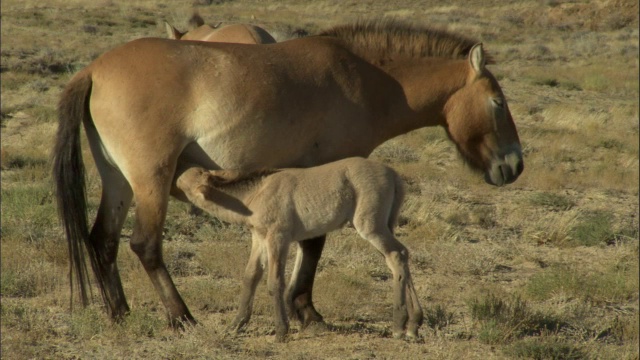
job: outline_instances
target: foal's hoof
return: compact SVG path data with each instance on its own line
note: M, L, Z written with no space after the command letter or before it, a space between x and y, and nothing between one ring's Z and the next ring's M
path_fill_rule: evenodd
M239 319L235 319L225 330L226 332L230 334L236 334L241 333L245 326L248 322L248 320L243 319L237 320Z

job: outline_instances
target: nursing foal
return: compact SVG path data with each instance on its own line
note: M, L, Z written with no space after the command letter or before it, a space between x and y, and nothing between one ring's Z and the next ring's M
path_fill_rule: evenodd
M393 273L394 305L393 310L393 337L400 338L406 333L407 338L415 338L424 317L410 275L407 248L395 238L392 231L404 194L402 180L391 168L363 158L349 158L320 166L302 169L269 170L245 175L233 170L208 170L198 167L187 168L178 178L176 191L197 206L224 220L249 226L252 234L252 250L245 272L238 313L231 326L232 330L239 331L250 319L255 291L266 265L268 272L267 287L275 302L276 341L284 341L289 328L284 299L284 271L290 243L319 236L342 226L350 220L360 236L368 241L383 254L387 265Z

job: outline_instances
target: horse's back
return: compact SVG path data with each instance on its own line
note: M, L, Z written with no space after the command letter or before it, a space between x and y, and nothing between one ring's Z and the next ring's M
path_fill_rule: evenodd
M90 102L91 111L101 136L108 131L124 141L152 148L166 146L181 151L185 160L209 168L233 168L252 170L262 167L310 166L325 163L349 155L368 156L378 140L372 132L371 115L389 110L378 110L367 94L373 88L393 86L386 83L370 83L386 77L343 48L329 38L306 38L265 45L254 45L146 38L133 41L104 54L90 65L94 89ZM141 137L158 140L136 141Z

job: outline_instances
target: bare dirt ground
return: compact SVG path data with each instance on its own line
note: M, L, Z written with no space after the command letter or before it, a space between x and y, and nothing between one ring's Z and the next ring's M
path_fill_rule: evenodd
M282 359L494 359L517 358L550 359L638 359L638 188L639 184L638 49L638 2L625 0L571 1L339 1L335 0L235 1L28 1L6 0L1 3L1 129L2 133L1 358L118 359L128 358L199 359L273 358ZM517 182L502 188L490 187L465 167L441 129L422 129L386 142L371 156L395 168L407 182L409 191L397 231L398 238L410 248L412 273L426 316L419 343L391 339L391 287L385 261L349 227L330 234L320 263L314 293L316 306L326 319L329 328L300 330L294 322L288 343L274 344L271 302L263 285L259 286L254 315L245 333L230 335L223 330L232 319L250 242L247 231L205 215L190 216L187 205L172 200L165 228L165 257L180 291L200 324L179 334L167 328L163 308L136 256L128 249L132 220L124 228L119 264L132 313L122 325L109 322L96 291L92 307L70 311L66 243L56 215L50 175L49 155L57 123L55 107L61 90L74 73L110 48L140 37L164 37L164 19L184 30L194 8L210 23L250 22L262 26L283 41L299 27L313 33L323 28L360 19L387 17L440 27L479 39L497 61L490 69L499 79L518 127L525 155L525 171ZM100 193L100 182L85 143L85 159L89 170L89 196L94 216Z

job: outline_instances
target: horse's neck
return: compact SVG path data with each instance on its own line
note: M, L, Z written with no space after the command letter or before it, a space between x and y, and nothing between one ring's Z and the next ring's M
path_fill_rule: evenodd
M402 97L398 97L392 108L388 110L387 118L382 120L380 127L382 131L381 136L383 141L409 132L416 129L429 126L445 125L444 107L449 98L458 90L465 85L467 75L464 60L444 60L412 59L396 61L390 66L382 66L382 69L397 81L403 92Z

